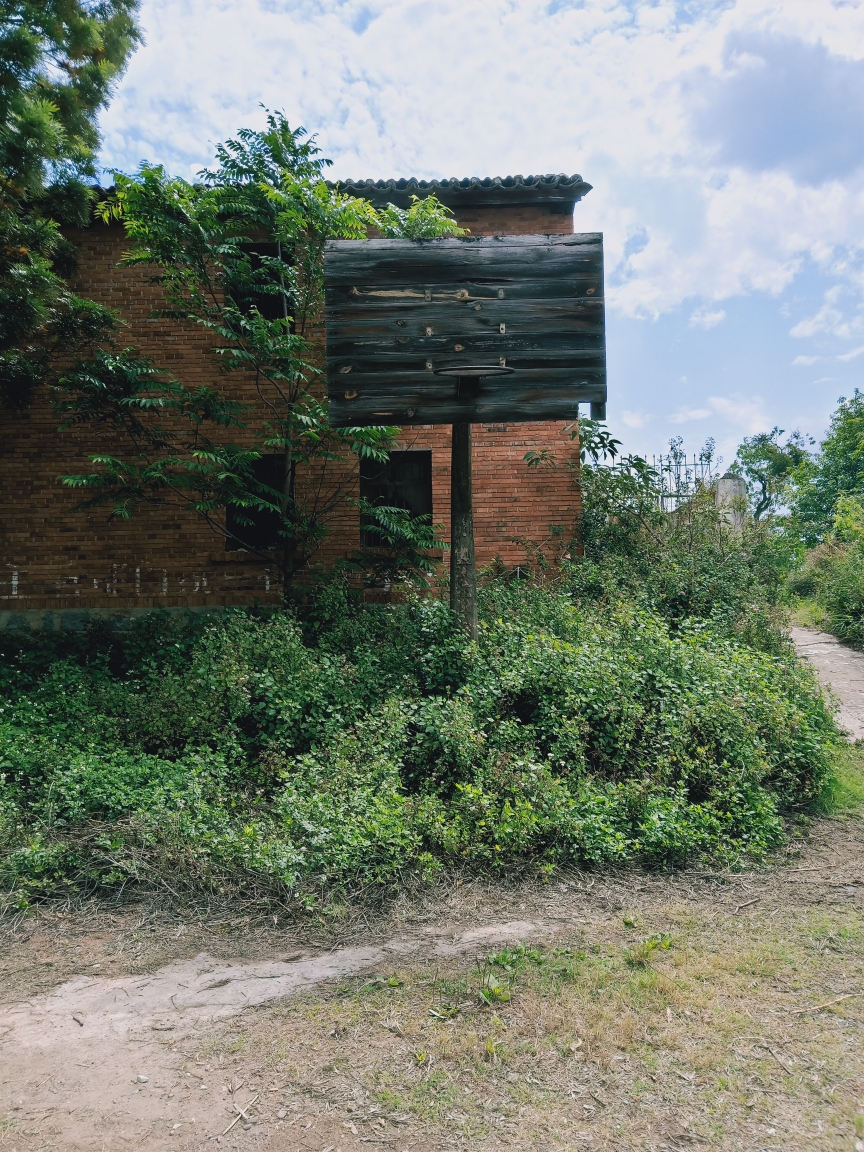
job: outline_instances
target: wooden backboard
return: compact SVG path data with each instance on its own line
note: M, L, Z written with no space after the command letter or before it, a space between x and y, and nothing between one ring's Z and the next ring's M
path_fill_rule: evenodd
M396 425L574 419L580 403L606 404L605 327L602 234L352 241L329 241L325 254L327 369L330 421L333 426ZM503 365L515 370L511 375L485 378L460 394L455 379L434 375L437 370L465 365Z

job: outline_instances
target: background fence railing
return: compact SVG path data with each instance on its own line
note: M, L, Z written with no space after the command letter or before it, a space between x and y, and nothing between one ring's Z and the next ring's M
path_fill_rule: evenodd
M658 500L665 511L672 511L678 507L681 502L692 497L700 487L709 486L722 475L722 458L716 458L703 450L701 454L693 454L690 458L680 451L652 456L649 462L657 474L661 494Z

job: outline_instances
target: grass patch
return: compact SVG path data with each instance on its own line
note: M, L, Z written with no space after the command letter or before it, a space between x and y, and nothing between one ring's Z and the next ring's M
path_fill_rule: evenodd
M792 604L790 610L791 619L794 624L803 627L814 628L820 630L830 630L830 618L825 609L814 599L798 598Z
M861 988L864 914L854 907L767 909L736 916L734 910L671 904L644 914L647 937L617 921L589 925L564 943L508 950L441 972L432 963L400 971L398 986L354 987L333 998L312 997L250 1024L239 1065L274 1083L287 1079L286 1097L302 1115L312 1115L323 1140L328 1124L366 1136L397 1133L426 1149L425 1139L466 1141L471 1147L638 1148L699 1145L723 1149L740 1147L837 1149L852 1147L861 1115L860 1083L864 1070L864 999L851 997L814 1012L808 1011L844 990ZM491 970L507 981L508 999L490 1002L486 994ZM461 1000L450 1014L440 1012L444 985Z
M840 744L834 749L832 757L832 768L815 803L816 811L823 815L836 816L852 815L859 812L864 806L864 741L853 744Z

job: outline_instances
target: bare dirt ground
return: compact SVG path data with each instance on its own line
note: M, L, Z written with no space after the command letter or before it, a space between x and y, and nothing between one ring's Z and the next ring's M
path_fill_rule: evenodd
M140 1149L144 1152L190 1152L213 1148L262 1152L357 1152L368 1147L426 1152L436 1149L849 1149L864 1149L864 821L855 815L814 822L775 866L743 873L692 871L663 876L632 869L556 876L553 880L450 881L403 894L382 914L336 906L292 924L258 911L160 905L156 898L136 905L47 908L5 924L0 941L0 1147L3 1151Z

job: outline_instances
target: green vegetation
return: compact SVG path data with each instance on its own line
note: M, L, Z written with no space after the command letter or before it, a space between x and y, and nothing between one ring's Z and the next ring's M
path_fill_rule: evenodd
M658 868L705 857L735 865L770 854L784 839L783 813L813 801L828 777L835 727L814 679L773 627L768 538L735 540L700 506L663 536L656 530L638 564L590 547L587 559L567 562L555 583L490 575L482 591L480 641L469 642L441 600L416 598L391 606L360 606L340 577L295 609L227 612L219 618L181 620L156 613L121 630L3 639L0 729L1 800L5 881L19 903L71 885L102 889L141 883L298 897L308 903L323 884L393 882L407 870L431 873L449 863L489 870L642 859Z
M808 547L791 579L792 591L810 604L809 610L817 622L846 642L861 643L864 639L864 394L857 390L851 399L842 399L832 418L829 434L812 457L808 455L791 473L794 485L789 495L790 513L783 526L788 537L796 539Z
M779 442L784 431L775 426L770 433L761 433L744 439L738 450L730 471L742 475L747 484L754 519L759 520L778 511L790 491L793 475L809 461L805 438L798 432L793 433L784 445Z
M807 553L800 568L792 575L791 582L792 591L811 602L816 611L813 622L837 635L843 641L857 643L864 641L864 541L846 542L836 538L820 545ZM864 515L864 504L858 504Z
M859 812L864 808L864 745L840 744L834 751L831 773L826 777L822 792L816 801L816 810L825 814L838 815L847 815Z
M135 24L136 0L0 0L0 404L17 410L26 406L37 384L56 380L58 360L81 354L108 337L117 324L113 312L70 293L65 281L74 269L75 248L61 233L61 224L80 228L90 220L99 136L96 122L140 37Z
M329 164L305 129L292 129L281 113L269 114L265 131L244 130L217 148L217 166L193 184L146 163L134 177L115 172L115 192L101 207L102 217L122 220L131 245L122 263L141 268L161 285L165 306L161 313L180 329L206 332L223 385L188 384L132 349L103 348L67 373L57 390L57 409L66 427L83 425L112 431L113 453L91 457L92 469L63 479L89 496L82 507L107 506L113 518L127 519L143 504L167 506L203 519L219 536L272 562L286 588L317 552L334 514L345 511L361 458L384 461L399 431L391 427L332 428L322 396L320 331L324 284L323 253L329 239L365 240L371 227L393 237L423 238L464 233L433 195L402 210L390 205L377 212L368 201L343 194L323 179ZM417 558L437 540L428 517L408 518L401 509L363 507L364 518L388 543L390 568L401 576L429 567ZM237 401L236 375L257 392L258 404ZM382 578L378 564L368 580Z
M828 435L815 455L806 459L794 473L795 489L791 504L794 522L808 547L812 547L832 537L840 500L844 497L864 497L864 394L857 389L851 399L842 398L832 417Z

